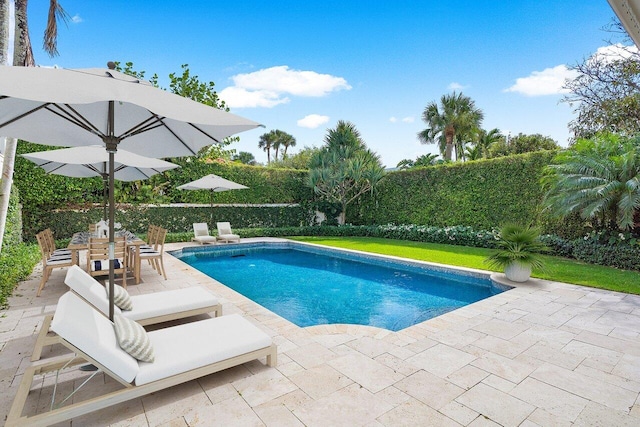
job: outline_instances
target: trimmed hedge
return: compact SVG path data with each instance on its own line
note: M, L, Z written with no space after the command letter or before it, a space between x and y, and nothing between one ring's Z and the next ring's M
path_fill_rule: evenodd
M115 221L121 223L123 228L137 233L146 233L149 223L165 227L171 232L180 232L193 233L192 224L196 222L208 222L211 229L215 229L215 222L229 221L234 229L243 228L272 228L307 225L312 224L316 213L306 205L244 206L191 206L187 207L175 206L119 205L116 210ZM91 208L89 209L61 210L53 211L43 218L38 216L30 217L29 224L31 228L25 227L25 235L32 240L37 232L50 226L56 238L68 238L76 232L88 229L88 224L98 222L103 216L103 208Z
M373 196L365 197L349 211L348 220L353 223L367 225L392 223L425 225L443 227L460 224L480 229L492 229L509 222L528 224L538 222L540 215L540 204L544 195L540 182L544 167L549 164L555 155L556 151L543 151L507 157L461 163L446 164L389 173L381 182Z

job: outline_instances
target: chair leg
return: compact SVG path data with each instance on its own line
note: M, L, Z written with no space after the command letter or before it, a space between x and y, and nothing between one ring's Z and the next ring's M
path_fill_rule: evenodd
M167 280L167 278L165 270L163 263L163 259L161 256L159 259L159 265L162 272L162 274L165 280Z
M37 292L36 296L39 297L51 273L51 268L45 266L44 270L43 271L43 276Z

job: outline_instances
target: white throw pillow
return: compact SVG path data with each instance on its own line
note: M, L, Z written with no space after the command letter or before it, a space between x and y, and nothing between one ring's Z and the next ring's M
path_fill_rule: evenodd
M114 315L114 329L119 346L130 355L138 360L146 362L153 362L155 358L153 347L149 338L146 332L142 326L136 322L119 315Z
M133 309L133 304L129 294L121 285L114 284L114 304L122 310L129 311ZM106 294L109 299L109 283L107 282L105 286Z

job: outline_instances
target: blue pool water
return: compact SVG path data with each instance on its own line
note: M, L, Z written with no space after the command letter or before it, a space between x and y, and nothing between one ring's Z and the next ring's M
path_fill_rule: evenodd
M301 327L323 324L353 324L368 325L397 331L504 291L496 286L486 277L456 274L449 271L430 270L416 264L393 262L383 258L346 254L337 251L311 248L293 244L280 244L237 245L227 248L186 248L171 253L188 264Z

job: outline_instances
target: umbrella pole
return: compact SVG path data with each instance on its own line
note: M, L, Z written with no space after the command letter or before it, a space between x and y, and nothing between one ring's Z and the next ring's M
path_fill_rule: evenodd
M108 129L106 143L106 148L109 154L109 285L109 318L113 323L114 317L114 287L115 275L114 271L115 265L115 236L114 221L115 217L114 194L114 157L117 150L117 140L114 136L114 101L109 101L108 122Z
M213 229L213 196L214 192L212 188L210 191L210 225Z
M109 188L108 179L108 175L103 174L102 176L103 180L103 215L102 219L106 221L108 213L107 214L108 205L107 207L108 201L108 186Z

